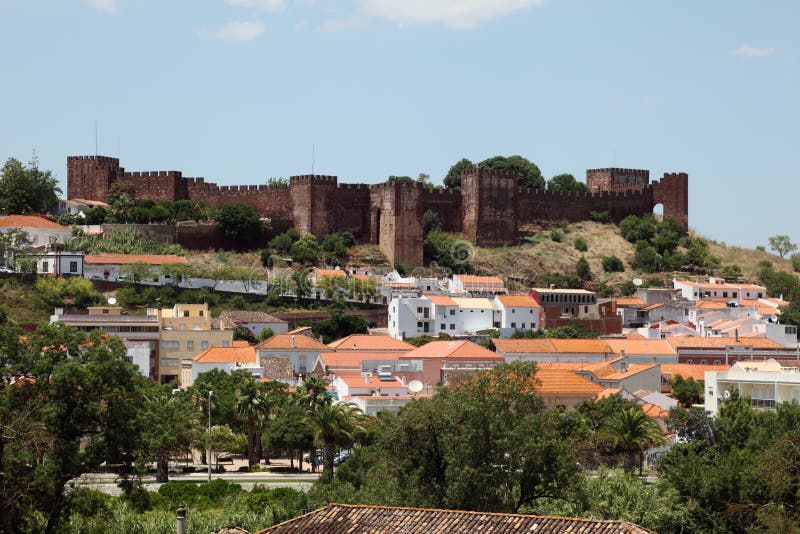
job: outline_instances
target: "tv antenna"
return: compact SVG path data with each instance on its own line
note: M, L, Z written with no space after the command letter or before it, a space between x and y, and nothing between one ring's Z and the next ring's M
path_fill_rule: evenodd
M315 169L315 144L312 143L312 157L311 174L314 175Z
M97 157L98 153L98 122L99 121L95 120L95 154Z

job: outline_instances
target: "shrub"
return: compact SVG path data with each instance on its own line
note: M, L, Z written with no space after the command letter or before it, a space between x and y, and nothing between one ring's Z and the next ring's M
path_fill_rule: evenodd
M794 272L800 272L800 253L795 253L790 256L790 261Z
M568 227L569 227L570 223L567 219L563 219L559 221L559 228L560 228L566 232Z
M603 223L608 223L610 220L610 215L608 211L590 211L589 215L589 219L594 222Z
M563 235L560 231L556 230L552 230L550 233L550 237L552 241L557 242L562 242L564 237Z
M622 260L617 257L612 255L612 256L603 257L602 262L602 267L605 272L623 272L625 269Z
M576 273L580 280L585 282L592 279L592 275L589 263L586 259L582 257L577 261L576 266Z
M574 245L575 249L581 252L585 252L588 251L588 245L585 239L581 237L579 237L574 240Z

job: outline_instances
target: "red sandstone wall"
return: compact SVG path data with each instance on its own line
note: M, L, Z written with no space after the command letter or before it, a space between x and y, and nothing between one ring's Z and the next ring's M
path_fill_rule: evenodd
M652 184L653 192L653 204L661 203L664 207L663 214L665 218L672 217L686 229L688 230L688 175L685 173L665 173L661 180L657 181Z
M393 182L375 185L370 188L371 198L371 237L373 242L377 241L382 252L391 263L399 262L409 266L423 266L422 210L423 206L423 185L417 182L411 183Z
M438 214L443 230L458 233L462 232L462 197L460 191L449 189L425 189L423 193L423 213L429 210Z
M473 242L481 246L500 246L517 243L518 218L517 199L519 192L517 176L513 171L501 171L478 168L462 171L461 181L462 203L462 230Z
M106 201L109 187L124 170L120 168L118 159L102 156L69 156L67 160L67 200L76 198Z
M185 184L179 171L146 171L144 172L123 172L118 179L119 183L127 184L135 188L135 199L148 199L156 201L166 200L171 201L186 199L186 193Z
M590 169L586 171L586 182L591 192L602 191L628 191L641 190L649 184L649 170L618 168L604 168L602 169Z
M219 186L214 183L205 182L203 178L184 178L187 192L187 198L202 201L210 205L217 207L229 204L244 204L252 206L261 216L276 220L289 220L292 216L291 198L288 186L251 185L247 186Z
M336 191L335 204L335 215L333 223L334 231L351 231L359 243L365 243L370 241L370 217L371 205L370 190L368 184L339 184Z
M294 225L302 234L311 233L320 238L325 235L332 232L335 226L337 177L333 176L305 175L290 177L290 191L291 203Z
M558 221L562 220L575 221L588 220L590 211L608 211L612 220L618 222L630 214L640 215L652 212L652 188L649 187L642 191L632 192L622 192L580 193L560 191L540 190L520 191L518 195L519 217L520 224L540 220Z

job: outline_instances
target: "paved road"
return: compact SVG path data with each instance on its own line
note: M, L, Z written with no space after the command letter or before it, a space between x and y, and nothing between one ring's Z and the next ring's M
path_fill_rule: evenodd
M237 483L247 490L252 490L255 485L261 485L273 488L278 487L291 487L303 491L307 491L318 477L319 473L278 473L268 472L232 473L212 473L212 479L221 479ZM118 484L120 479L117 474L89 473L71 481L83 487L101 491L105 493L117 496L122 494ZM209 479L207 473L194 472L196 473L178 474L171 473L169 477L170 481L181 481L199 483L205 482ZM155 477L149 476L142 479L143 487L149 491L158 491L162 484L155 482Z

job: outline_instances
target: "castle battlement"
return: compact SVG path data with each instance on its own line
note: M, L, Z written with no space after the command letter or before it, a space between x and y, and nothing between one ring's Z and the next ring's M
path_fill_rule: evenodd
M111 186L120 179L133 188L136 200L197 200L218 207L230 204L248 204L260 214L320 237L334 231L350 231L360 240L378 244L389 260L416 266L422 262L422 220L425 209L434 211L448 231L462 232L479 246L496 246L517 243L519 225L535 221L588 220L592 211L608 211L612 220L619 221L629 215L651 213L656 205L662 204L665 217L671 217L688 229L688 174L681 172L664 174L660 180L649 182L649 170L612 167L586 170L590 193L542 189L520 190L517 172L476 167L462 171L462 190L429 189L419 181L394 181L375 184L339 183L336 176L307 174L290 177L288 184L220 185L200 177L183 177L180 171L145 171L127 172L119 164L119 159L106 156L69 156L68 160L67 197L106 201Z

